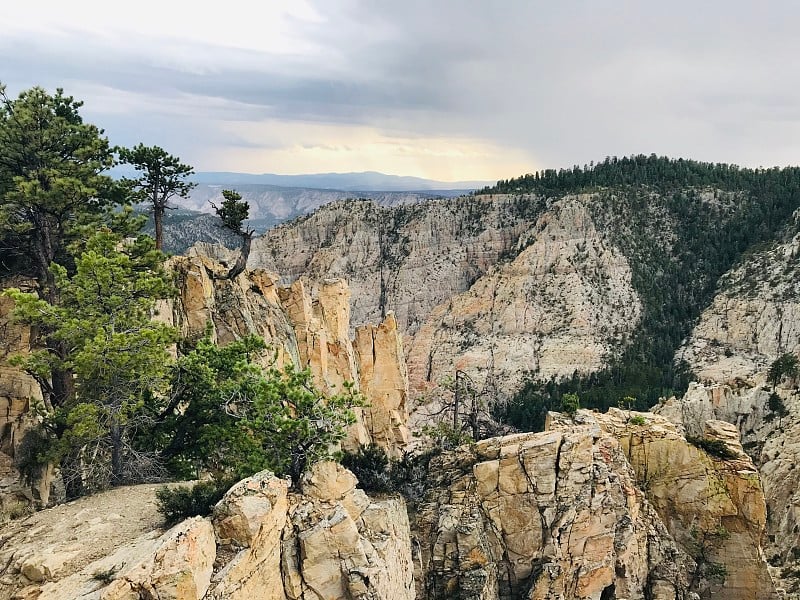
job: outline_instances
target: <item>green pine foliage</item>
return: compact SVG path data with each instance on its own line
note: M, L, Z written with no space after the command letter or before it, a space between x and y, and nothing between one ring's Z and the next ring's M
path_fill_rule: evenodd
M220 349L207 338L185 351L176 365L169 348L177 341L177 330L154 319L157 301L173 295L172 277L163 269L161 226L156 226L156 240L138 234L144 221L118 206L149 200L158 221L171 197L185 195L193 185L185 181L193 169L156 146L117 150L122 161L137 167L140 177L116 182L103 173L114 164L114 153L99 127L85 123L80 114L82 103L58 90L52 96L38 86L10 99L0 83L0 276L36 277L35 294L9 288L3 292L15 302L15 318L33 328L35 351L12 360L38 380L44 400L34 408L42 426L26 433L16 463L30 481L47 465L58 464L69 498L115 485L165 478L168 469L180 475L213 474L214 486L199 485L187 492L164 493L165 511L174 515L206 510L230 477L245 476L265 468L290 476L295 483L311 463L328 457L355 419L352 409L363 400L350 386L328 399L314 387L309 371L259 367L265 349L263 340L250 336ZM253 231L243 226L249 209L237 193L226 190L221 220L242 238L242 254L228 276L234 277L245 267Z
M768 373L768 381L772 384L773 389L781 382L784 377L792 378L797 377L800 370L798 367L798 357L792 353L784 353L775 360L770 366Z
M52 263L53 282L60 298L56 305L33 294L11 289L5 291L15 302L15 318L31 326L49 331L49 339L58 342L57 350L50 346L15 358L14 362L35 377L45 391L50 386L49 377L53 371L71 372L74 386L71 398L60 404L53 404L48 393L40 410L50 443L42 450L42 459L61 463L62 476L84 492L118 484L151 479L160 473L155 453L137 447L136 440L138 433L150 427L168 387L169 345L176 341L176 330L152 319L156 300L173 294L172 282L162 268L163 256L155 250L152 238L144 236L127 242L109 229L103 229L81 246L75 246L74 274L58 263Z
M174 487L162 487L156 491L157 507L159 512L164 518L165 526L169 527L182 520L196 516L206 516L210 514L215 506L235 482L231 480L217 480L214 479L187 485L181 485Z
M16 100L9 98L0 83L0 274L21 273L38 278L44 294L48 285L52 287L50 263L68 260L67 245L82 236L81 226L97 226L108 207L123 200L120 186L103 173L113 165L113 153L101 129L84 121L80 114L81 103L59 89L52 95L38 87L23 91Z
M363 398L349 385L340 394L325 398L315 387L309 370L264 368L259 363L265 349L263 339L249 336L220 348L207 337L199 341L196 347L179 361L173 377L173 414L162 427L163 435L170 438L164 452L176 464L219 476L230 475L245 477L264 469L289 476L295 486L307 468L316 461L333 457L332 447L345 437L346 428L356 422L353 408L363 404Z
M724 441L717 439L712 439L703 437L691 436L687 436L686 439L689 443L703 450L710 455L723 460L731 460L738 457L736 453L732 451Z
M156 248L161 251L164 247L163 224L165 213L171 199L176 196L185 198L196 184L186 181L194 172L191 166L181 163L179 158L171 155L158 146L147 147L140 143L131 149L121 148L117 149L121 163L133 166L138 172L137 178L124 178L122 183L133 191L133 200L139 202L147 202L153 212Z

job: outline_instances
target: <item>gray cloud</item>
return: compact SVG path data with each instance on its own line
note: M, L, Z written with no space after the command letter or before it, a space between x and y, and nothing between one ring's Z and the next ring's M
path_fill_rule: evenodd
M320 56L280 56L226 47L179 43L181 60L158 50L161 40L141 39L141 48L112 44L106 38L67 32L57 38L0 39L1 78L14 87L92 85L151 98L147 112L103 114L103 125L124 143L152 135L190 151L195 144L256 144L251 140L229 140L217 125L220 121L269 119L375 126L389 135L462 137L526 151L543 166L563 166L641 151L747 164L798 163L800 116L800 73L793 65L800 52L800 38L795 32L800 6L787 1L759 5L742 1L692 3L685 1L655 4L634 1L537 3L525 0L491 3L475 0L317 2L320 23L297 23L298 33L324 49ZM194 98L185 114L175 108L187 97ZM264 139L263 147L279 147L274 140ZM214 57L206 66L201 58Z

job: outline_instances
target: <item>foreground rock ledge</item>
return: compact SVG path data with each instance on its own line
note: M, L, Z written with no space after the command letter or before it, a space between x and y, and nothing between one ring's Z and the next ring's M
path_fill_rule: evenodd
M397 600L455 598L478 600L524 598L537 600L568 599L688 600L724 596L728 600L777 598L760 553L765 518L764 499L757 473L742 450L734 428L713 420L706 425L706 436L726 444L735 458L723 461L688 443L675 426L658 415L611 410L605 416L580 410L574 418L550 414L547 431L494 438L439 455L431 461L425 498L416 506L410 523L403 498L371 498L358 488L354 475L336 463L319 463L302 480L300 493L290 492L288 482L264 471L235 485L217 506L211 518L190 518L166 532L148 531L97 558L87 551L104 517L96 516L53 532L61 538L70 535L81 543L56 543L47 536L47 511L38 514L39 538L24 530L24 524L1 541L0 560L7 566L0 579L0 600L14 598L116 600L260 600ZM725 583L703 579L703 562L725 567ZM72 519L77 522L86 511L74 502ZM724 539L711 536L722 527L728 532ZM131 517L107 514L106 521ZM132 514L140 508L134 503L126 507ZM698 544L705 544L702 558L697 552Z

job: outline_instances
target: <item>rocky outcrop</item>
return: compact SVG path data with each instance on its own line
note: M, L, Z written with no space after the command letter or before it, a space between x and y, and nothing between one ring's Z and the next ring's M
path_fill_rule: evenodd
M375 443L392 455L398 455L408 442L406 401L408 389L401 335L391 314L377 327L366 325L356 329L355 338L351 340L350 291L346 282L340 279L327 279L316 287L316 297L312 298L302 281L296 281L287 287L279 286L277 277L262 270L247 271L232 281L221 276L226 272L222 265L202 254L195 247L189 256L172 258L171 266L178 276L178 298L163 310L164 317L179 328L184 337L201 337L209 326L214 341L223 344L248 334L263 336L271 351L269 363L279 368L288 364L310 369L315 383L322 392L328 395L343 392L345 383L350 382L366 396L367 408L357 410L358 422L350 430L344 447L354 450L361 445Z
M2 535L0 554L4 567L0 581L0 599L23 598L46 600L81 598L97 600L235 600L239 599L310 600L349 598L356 600L412 600L414 593L411 547L405 504L401 498L371 499L356 487L356 478L336 463L319 463L305 476L301 493L289 493L288 483L264 471L239 483L218 503L211 518L191 517L163 533L155 528L142 532L123 520L152 512L153 487L144 495L144 487L123 489L44 511L30 518L39 528L20 525ZM118 531L112 547L110 540L114 528ZM66 518L59 521L54 511Z
M800 479L795 467L800 459L800 447L794 442L800 434L800 397L795 380L786 379L773 386L767 379L767 370L775 359L787 352L800 354L800 284L797 259L800 254L800 213L796 213L783 239L769 248L748 255L739 265L720 280L719 291L676 356L676 360L684 360L700 381L691 385L684 397L668 399L654 410L677 423L689 434L698 435L707 419L719 419L735 425L743 442L743 446L760 472L767 504L767 534L765 552L773 566L773 574L782 580L779 592L789 598L800 598L800 558L794 549L800 545L800 497L798 490Z
M379 326L364 325L357 329L354 338L350 338L350 290L343 280L328 280L316 287L316 296L313 300L300 280L287 287L279 286L277 277L261 270L247 271L234 280L225 279L226 268L219 262L232 259L225 249L197 247L188 256L171 258L167 266L175 273L178 293L174 299L159 302L155 318L177 327L182 337L196 340L208 332L216 343L225 344L249 334L261 336L270 350L263 359L264 365L280 368L290 364L311 370L315 384L326 395L341 393L349 381L366 396L366 407L356 409L357 423L350 428L343 447L352 450L369 443L381 446L392 456L399 456L408 443L407 415L408 387L402 341L394 316L390 313ZM23 479L15 466L25 435L33 423L31 404L41 400L41 390L33 378L7 363L7 358L15 353L31 351L31 338L29 330L11 320L12 301L0 295L0 510L20 502L42 506L49 503L53 469L34 477L33 486ZM219 260L210 258L199 250L207 250Z
M306 475L302 484L304 496L295 506L291 514L292 534L284 536L282 561L286 593L288 600L316 600L320 598L387 599L409 600L414 598L413 570L408 519L404 502L400 497L371 502L363 491L356 489L357 481L353 475L335 463L322 463Z
M677 427L665 418L648 413L639 413L610 409L606 414L595 417L603 430L613 434L617 438L636 475L636 481L658 513L672 536L697 563L689 578L699 578L709 565L720 565L724 570L724 591L729 598L769 599L775 597L775 591L762 552L766 521L766 504L757 469L742 448L736 428L724 421L710 420L705 422L702 439L721 442L730 455L723 459L687 442Z
M362 411L364 422L373 442L389 450L393 457L411 441L408 423L409 390L402 341L394 315L390 313L379 326L364 325L356 329L354 345L358 365L360 389L371 402Z
M176 564L191 556L191 565L208 567L208 541L213 547L213 530L205 525L190 521L167 533L157 529L162 520L156 509L154 485L143 485L116 489L35 513L28 517L5 524L0 531L0 598L39 598L43 599L100 598L99 591L118 577L132 585L156 574L160 586L173 586L182 570ZM188 554L189 548L177 547L188 534L198 553Z
M736 461L716 461L685 441L668 420L648 414L646 425L628 424L627 414L594 415L582 410L573 420L550 414L549 431L486 440L443 456L430 466L437 479L415 517L419 539L418 598L458 597L479 599L510 598L688 598L692 590L705 595L721 586L701 575L710 564L721 565L729 573L721 587L728 598L772 598L775 593L759 552L765 517L763 496L753 464L740 452ZM730 535L716 547L710 537L702 539L702 555L693 536L722 527L730 527Z
M147 514L153 515L153 487L125 488L43 511L2 533L0 559L6 567L0 578L0 600L15 598L157 598L205 600L311 600L348 598L364 600L553 598L655 600L690 600L723 594L731 600L761 600L776 594L760 554L766 507L756 471L740 446L735 428L718 420L707 423L706 438L720 441L732 454L721 460L688 443L674 424L656 414L613 411L604 416L581 410L572 418L550 413L547 431L491 438L444 453L431 460L425 482L428 492L409 516L402 497L372 498L359 489L354 475L334 462L317 463L302 479L299 493L266 471L237 483L216 506L210 519L192 518L165 532L146 528Z

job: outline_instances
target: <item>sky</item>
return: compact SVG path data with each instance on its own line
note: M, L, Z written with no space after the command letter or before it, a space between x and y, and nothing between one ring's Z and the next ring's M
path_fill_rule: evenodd
M84 101L83 116L103 128L114 145L159 145L199 170L284 174L375 171L443 180L498 180L546 168L570 167L617 156L643 153L752 166L800 165L800 2L589 0L319 0L192 2L181 0L139 0L127 3L50 0L0 2L0 79L12 96L33 85L59 88Z

